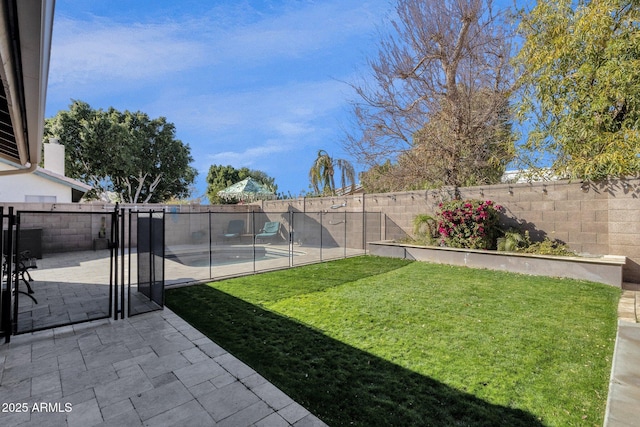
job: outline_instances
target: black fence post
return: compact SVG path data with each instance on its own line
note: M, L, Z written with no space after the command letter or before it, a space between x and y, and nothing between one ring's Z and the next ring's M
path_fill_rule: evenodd
M256 231L255 215L255 211L253 210L251 211L252 215L252 227L253 225L252 244L253 256L252 258L253 262L253 266L252 271L254 275L256 272L256 259L255 261L256 255L256 235L258 234Z
M0 254L3 258L2 259L2 264L3 274L0 278L0 329L2 332L4 338L5 336L5 343L8 335L6 328L7 324L7 321L5 313L6 310L5 305L5 300L8 294L8 283L5 288L4 277L4 269L6 268L4 262L4 207L0 205L0 225L3 225L0 228Z
M132 243L133 227L132 222L133 215L130 208L127 217L125 209L123 207L121 211L122 221L122 244L121 255L123 260L122 293L121 301L122 309L122 318L124 318L124 312L125 302L124 298L125 284L126 282L128 301L130 301L131 291L132 263ZM128 275L125 283L124 268L125 246L127 246L128 256L127 255L128 269ZM128 230L128 245L126 244L127 240L125 238L125 230ZM126 228L127 222L126 222L128 218L128 229ZM126 315L131 316L129 310ZM136 220L138 217L136 213Z
M362 246L365 254L367 254L367 225L366 202L366 194L362 194L362 199Z
M7 217L8 221L8 226L6 232L4 229L4 207L0 207L0 222L3 226L0 230L0 245L4 259L4 266L6 274L6 285L2 283L0 299L1 303L0 310L0 325L5 338L5 343L9 343L13 329L11 313L11 286L12 264L11 260L13 255L12 252L12 243L11 245L13 231L12 224L13 212L13 208L9 206L9 212ZM6 238L7 244L5 248L5 231L7 234Z
M148 231L149 257L148 261L149 277L149 300L154 301L155 294L154 284L155 286L155 255L154 222L154 211L152 208L149 212L149 224Z
M347 224L348 226L347 219L347 213L345 210L344 215L344 258L348 257L347 256Z
M319 214L320 222L320 229L319 227L320 233L320 262L324 261L323 260L323 256L322 258L323 252L323 213L321 210Z
M388 214L384 213L384 236L383 240L387 240L387 215Z
M111 212L110 217L111 219L110 224L110 228L108 245L110 262L109 265L109 301L108 305L109 309L108 315L109 319L113 314L113 307L112 302L114 299L114 276L113 272L114 258L114 251L112 247L113 243L113 229L114 225L117 220L117 217L114 218L114 214L115 213Z
M9 230L11 230L8 236L9 257L7 258L8 268L7 281L10 292L13 297L13 315L11 323L13 335L18 333L18 313L19 307L18 296L19 276L17 273L13 274L15 280L11 286L12 268L17 268L17 263L16 259L19 252L18 241L14 242L14 238L18 240L20 229L19 223L20 221L20 216L18 211L15 216L14 216L10 209Z
M118 257L119 235L119 224L120 226L119 218L118 205L117 203L112 214L111 241L110 249L111 265L110 272L111 284L113 287L113 300L112 298L114 320L118 320Z
M160 260L161 264L161 270L162 276L161 281L162 281L160 289L162 294L161 297L161 306L164 307L165 305L165 270L166 266L165 264L166 254L165 250L166 246L166 213L163 211L161 225L162 229L161 240L162 238L161 247L161 256Z
M289 267L293 267L294 245L295 232L294 223L294 212L291 210L288 211L289 217Z
M212 222L212 213L210 209L208 209L208 245L209 261L208 266L209 264L209 280L213 279L213 246L212 248L213 243Z

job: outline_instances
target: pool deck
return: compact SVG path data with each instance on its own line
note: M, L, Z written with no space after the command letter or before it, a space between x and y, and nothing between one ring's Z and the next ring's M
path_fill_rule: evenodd
M0 426L66 426L70 427L111 426L266 426L326 426L323 422L249 367L195 329L171 311L166 308L162 311L151 312L122 320L101 320L11 337L10 344L0 344L0 404Z
M168 308L117 320L111 317L12 336L9 345L0 338L0 405L0 425L5 426L209 426L321 426L325 424L253 370L184 321ZM35 302L19 293L18 330L22 331L100 317L109 316L109 250L51 254L37 261L39 267L32 271ZM177 262L166 261L165 277L167 284L208 280L211 269L189 267ZM290 259L284 259L217 266L215 272L217 277L250 274L257 270L287 267ZM314 247L296 260L314 261ZM136 256L132 256L130 268L135 271ZM129 267L128 259L123 273L127 276Z

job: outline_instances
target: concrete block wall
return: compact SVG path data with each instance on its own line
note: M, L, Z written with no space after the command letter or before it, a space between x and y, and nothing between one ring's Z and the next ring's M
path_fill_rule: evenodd
M474 187L461 190L462 198L481 198L494 201L503 206L502 224L504 228L513 227L523 230L528 230L534 240L541 240L546 237L564 242L577 252L589 254L607 254L610 250L608 244L608 198L610 194L602 188L562 181L557 182L508 185L498 185L487 188Z
M103 217L107 233L110 226L111 215L101 207L91 205L65 204L31 204L1 203L5 208L4 212L8 214L8 206L14 207L14 213L20 212L20 227L26 229L32 228L41 229L41 239L43 253L50 253L81 250L88 250L93 248L93 239L98 237L102 224Z
M586 184L579 182L558 181L542 183L505 184L459 188L460 198L492 200L505 208L501 219L503 228L515 227L529 231L534 240L541 240L545 237L562 241L579 253L598 255L622 255L628 258L624 271L624 281L640 284L640 178L620 181L613 180L604 183ZM289 207L306 212L330 210L332 205L346 203L345 209L350 212L380 212L383 216L382 238L397 239L413 233L413 218L419 214L435 214L440 202L453 199L454 195L452 188L440 190L416 191L376 194L360 194L344 197L314 198L264 202L257 204L265 211L286 211Z
M413 221L416 216L420 214L433 214L441 200L441 196L438 192L426 191L411 191L413 192L371 194L363 195L365 198L365 207L367 212L378 212L382 214L382 233L383 239L388 239L393 240L402 239L413 235Z
M363 222L364 198L362 194L352 196L316 198L305 198L257 202L256 205L273 221L279 221L289 227L287 212L293 212L295 234L293 241L311 245L318 245L322 242L323 246L347 246L351 248L357 248L364 249L365 239L363 235ZM303 219L295 215L303 213L307 216Z
M608 240L609 253L627 256L627 263L625 267L624 280L629 282L640 283L640 180L632 180L628 181L616 181L603 190L608 196L607 202Z

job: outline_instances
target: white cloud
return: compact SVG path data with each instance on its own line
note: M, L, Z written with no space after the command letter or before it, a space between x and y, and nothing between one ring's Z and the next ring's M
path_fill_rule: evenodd
M262 16L245 8L232 9L227 7L207 16L183 18L179 21L170 21L132 24L115 22L105 18L94 17L90 19L80 20L56 15L51 60L50 85L72 85L97 83L107 80L120 80L124 83L137 82L143 84L154 82L160 77L206 65L227 67L231 64L254 66L264 61L277 62L279 58L293 58L305 55L312 55L317 51L345 41L349 37L371 31L376 18L371 16L379 12L380 7L369 9L369 5L356 2L319 2L293 8L282 14ZM239 12L256 14L252 18L232 15Z
M241 8L230 13L242 11L242 15L234 19L228 16L207 26L205 33L212 43L212 52L218 64L225 61L242 62L256 62L311 55L318 51L343 42L354 36L360 37L364 34L370 33L381 19L387 7L387 1L364 2L358 1L337 0L333 1L311 2L306 3L296 2L283 13L272 15L264 15L257 12Z
M155 105L153 109L162 110L172 107L171 121L175 121L178 130L186 130L193 139L185 138L194 148L194 158L202 176L206 176L209 166L213 164L231 165L235 167L247 167L268 171L275 177L302 167L305 178L307 160L300 161L301 156L305 157L321 148L336 152L335 146L340 143L339 138L340 129L335 117L337 111L344 107L343 84L334 80L295 83L267 88L262 90L216 95L203 95L196 98L167 94L160 105Z
M302 122L297 122L279 121L273 124L274 130L286 137L297 137L303 135L308 134L314 131L314 127L308 123Z
M119 80L127 84L134 82L154 80L166 74L178 72L201 64L206 55L204 46L196 40L190 40L185 38L178 24L133 25L124 25L103 20L90 22L82 21L74 21L64 18L56 18L51 58L50 85L60 85L97 84L105 80Z
M270 141L262 145L252 146L240 151L228 151L218 153L208 156L208 159L211 164L220 164L225 165L230 164L236 167L253 167L264 162L264 159L272 155L289 151L290 147L286 144L280 144L275 141Z
M229 132L242 133L249 131L257 131L271 137L302 137L318 131L317 123L344 105L344 84L333 80L323 81L299 82L254 89L250 91L202 94L186 94L181 91L167 91L154 104L153 109L160 111L172 110L170 121L177 122L182 127L213 135L224 135Z

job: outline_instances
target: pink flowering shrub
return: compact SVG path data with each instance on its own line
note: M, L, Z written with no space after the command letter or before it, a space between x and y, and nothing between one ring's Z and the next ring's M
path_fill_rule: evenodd
M495 247L496 239L500 233L499 224L499 212L502 208L491 201L469 200L454 200L439 204L439 211L436 218L438 223L438 232L440 236L440 243L444 246L459 248L486 249L491 249Z

